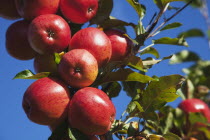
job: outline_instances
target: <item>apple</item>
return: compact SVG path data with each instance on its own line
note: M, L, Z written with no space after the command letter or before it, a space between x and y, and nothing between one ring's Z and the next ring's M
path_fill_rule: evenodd
M210 110L207 104L201 100L196 98L191 98L193 99L188 99L184 100L179 104L179 108L183 110L184 112L188 113L193 112L197 112L201 113L205 116L209 123L210 121Z
M89 21L92 18L96 15L98 7L98 0L61 0L60 3L60 9L64 17L68 20L74 23L82 24Z
M89 51L96 59L98 63L99 68L106 65L109 61L111 57L111 43L109 39L105 33L99 29L97 28L92 27L88 27L80 30L74 34L74 35L70 41L69 50L76 49L85 49Z
M8 27L6 34L6 49L9 55L17 59L22 60L27 60L31 59L35 57L37 53L32 49L28 41L27 34L30 22L24 20L20 20L15 22Z
M112 53L110 61L121 61L125 59L131 51L131 49L133 45L132 41L126 36L124 32L116 29L109 29L104 31L105 33L109 38L111 42L112 48Z
M71 86L75 88L80 88L88 86L92 84L95 80L98 74L98 66L97 61L93 55L86 50L84 49L74 49L64 54L58 66L58 71L60 75L65 82Z
M86 87L77 91L72 98L69 105L68 117L69 125L73 128L75 128L87 135L100 135L104 134L109 131L112 124L115 118L116 112L115 107L112 102L109 98L106 93L99 89L91 87Z
M60 123L64 121L67 117L68 106L70 99L69 90L66 84L62 81L56 78L45 77L38 80L31 84L27 89L24 94L22 104L24 110L27 116L32 122L43 125L52 125Z
M20 18L20 16L17 11L15 4L15 0L0 0L0 6L1 4L0 13L0 17L2 17L6 19L16 19Z
M53 14L47 14L45 15L41 15L35 18L31 23L29 27L28 35L28 39L30 44L32 48L40 54L51 53L56 52L58 53L62 51L66 48L68 47L70 38L71 38L71 33L70 28L67 22L61 17L57 15Z
M39 55L37 55L34 59L34 68L36 73L45 72L57 73L57 65L55 61L55 55L50 53L49 54Z
M47 14L54 14L58 11L59 5L60 0L15 0L16 7L19 14L19 15L28 20L31 20L40 15Z

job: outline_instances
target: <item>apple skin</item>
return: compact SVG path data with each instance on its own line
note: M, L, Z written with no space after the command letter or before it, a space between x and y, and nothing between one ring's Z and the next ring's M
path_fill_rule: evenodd
M68 20L74 23L81 24L87 22L96 15L98 7L98 0L61 0L60 3L60 9L64 17Z
M54 14L58 11L59 5L60 0L52 0L54 1L50 0L15 0L16 7L19 14L19 15L28 20L31 20L40 15L49 14Z
M111 43L109 39L106 34L102 31L96 28L92 27L88 27L88 28L81 29L81 30L74 34L74 35L70 41L69 50L76 49L85 49L89 51L96 59L98 63L99 68L106 65L109 61L110 60L112 51L111 47Z
M125 33L119 30L115 29L104 30L105 33L109 38L111 42L112 46L112 53L110 61L123 61L126 57L131 52L131 48L133 45L132 41L126 36L124 35Z
M66 48L68 47L70 38L71 38L71 33L70 28L67 22L61 17L57 15L53 14L47 14L45 15L41 15L35 18L31 23L29 27L28 35L28 39L30 44L32 48L40 54L51 53L56 52L58 53L62 51Z
M62 81L56 78L52 78L46 77L38 80L31 84L27 89L24 94L22 104L24 110L27 116L32 122L43 125L49 125L58 124L64 121L67 117L68 106L70 99L69 94L70 94L66 84Z
M55 57L54 54L45 54L43 55L37 55L34 59L34 69L36 73L45 72L50 72L56 74L57 72L57 65L55 61Z
M210 121L210 110L207 104L201 100L200 99L192 98L193 99L188 99L184 100L179 104L179 108L183 110L183 111L187 113L194 112L198 112L203 114L206 118L209 123Z
M6 34L6 49L9 55L19 60L29 60L35 57L37 54L31 47L28 41L27 34L30 22L24 20L20 20L15 22L8 27Z
M0 6L1 4L0 13L0 17L7 19L12 19L10 20L19 19L20 17L20 16L17 11L15 3L15 0L0 0Z
M69 125L73 128L75 128L88 135L100 135L104 134L109 131L112 124L115 118L116 112L115 107L112 102L106 94L101 90L96 88L90 87L86 87L77 91L74 95L71 101L70 100L68 115Z
M58 71L61 77L66 83L75 88L80 88L88 86L92 84L95 80L98 74L98 66L97 61L93 55L86 50L84 49L74 49L64 54L58 66Z

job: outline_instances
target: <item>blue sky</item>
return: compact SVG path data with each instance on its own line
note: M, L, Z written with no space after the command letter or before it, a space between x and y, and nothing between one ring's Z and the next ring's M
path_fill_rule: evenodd
M14 21L7 20L0 18L1 27L0 28L0 54L1 58L0 65L1 63L0 74L0 85L1 89L0 108L1 115L0 116L1 120L0 131L0 140L46 140L51 133L47 126L38 125L29 121L24 112L22 108L22 97L26 89L34 80L12 80L15 74L25 69L31 69L33 72L33 60L23 61L17 60L8 55L5 49L5 33L9 25L13 23ZM194 8L189 7L181 13L170 22L171 23L175 21L183 23L182 27L178 29L163 32L153 39L167 36L172 37L176 37L180 32L185 31L192 28L198 28L206 32L207 28L204 20L200 13ZM208 46L207 40L203 38L192 38L187 40L190 46L189 48L178 46L163 45L159 45L153 46L160 52L160 56L163 57L168 56L174 53L185 49L193 51L199 54L203 60L210 60L210 50ZM114 8L112 12L112 16L130 22L136 23L138 19L137 14L133 13L136 12L127 4L125 0L114 0ZM147 74L151 76L155 75L160 76L175 74L179 74L183 75L181 69L188 66L192 63L188 63L180 65L169 65L167 60L154 66ZM117 119L125 109L127 104L130 100L130 98L126 96L126 93L121 92L119 97L113 99L114 104L116 105L117 111ZM143 22L146 26L154 13L159 11L154 5L152 1L142 0L147 7L147 16L143 20ZM133 30L128 26L128 33L132 38L134 37ZM176 107L180 100L176 100L178 101L170 104ZM151 44L151 39L145 43L146 46ZM183 5L183 3L177 2L177 6ZM174 11L168 13L170 14L166 14L166 17L173 13Z

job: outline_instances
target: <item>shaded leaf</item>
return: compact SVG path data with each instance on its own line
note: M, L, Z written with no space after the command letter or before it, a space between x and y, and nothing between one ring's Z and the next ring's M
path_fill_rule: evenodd
M106 75L100 82L99 80L99 85L104 83L118 81L137 81L143 83L147 83L154 80L154 79L146 75L141 74L133 71L130 69L119 69L119 70L115 72L111 72Z
M169 132L169 131L173 126L173 121L172 121L174 117L172 112L170 112L167 114L167 118L165 119L165 123L163 131L164 134L168 132Z
M155 56L157 58L159 58L159 52L155 49L156 48L150 47L146 49L141 52L140 55L147 54L151 54Z
M52 133L50 137L49 136L48 140L58 140L68 137L67 133L68 127L68 123L66 122L64 122L58 126Z
M175 100L178 96L176 93L177 89L181 87L180 86L182 83L184 79L181 75L172 75L168 76L164 76L159 78L159 81L152 81L148 86L145 91L142 95L140 103L143 108L145 112L148 111L154 111L161 108L164 105L168 102L171 102Z
M189 120L191 124L194 124L198 122L205 123L203 124L207 123L207 119L202 115L204 114L198 113L190 113L189 116Z
M127 130L127 134L129 134L126 136L130 137L131 136L136 136L134 135L138 133L138 129L139 125L138 122L130 122L130 124Z
M169 132L163 135L163 137L167 140L181 140L181 138L175 134Z
M180 1L185 1L183 0L153 0L156 5L161 9L165 7L166 5L167 4L171 2Z
M106 94L107 92L107 94L110 98L117 97L118 96L120 92L122 87L121 86L118 82L110 82L112 83L107 83L103 85L102 84L102 89Z
M142 22L140 21L139 21L135 28L135 31L137 35L141 35L145 33L145 29ZM140 36L140 38L141 38L141 37Z
M183 39L185 38L174 38L165 37L155 40L153 40L154 44L162 44L177 45L184 46L188 47L188 43Z
M99 24L99 25L103 23L105 20L109 19L109 17L111 13L113 6L113 0L99 0L99 5L97 13L95 17L93 17L90 21L90 25L95 24Z
M12 79L38 79L42 78L47 77L50 75L50 72L43 72L35 74L34 74L29 70L26 70L22 71L15 75L16 76Z
M133 56L131 56L126 60L127 66L129 66L136 69L141 71L146 72L146 69L144 69L143 63L140 57L132 55Z
M87 135L84 134L78 130L73 128L69 128L68 130L69 138L72 140L85 140L89 139Z
M193 0L193 3L192 1L191 6L198 8L201 8L203 5L204 4L202 0ZM191 0L186 0L184 1L189 2Z
M182 24L178 22L174 22L174 23L169 24L162 28L160 31L171 29L177 28L181 26L182 26Z
M176 64L185 62L198 61L200 60L200 57L195 53L191 51L186 50L182 50L184 51L179 52L172 56L172 58L171 58L169 63L172 64Z
M134 0L126 0L136 11L139 17L142 18L143 18L146 12L146 7L138 2L137 2Z
M198 29L190 29L190 30L183 32L178 35L178 38L182 37L186 38L193 37L204 37L205 35L202 30Z

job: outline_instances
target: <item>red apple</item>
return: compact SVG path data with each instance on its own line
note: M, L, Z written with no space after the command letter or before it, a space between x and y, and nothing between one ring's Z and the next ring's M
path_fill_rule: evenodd
M70 50L75 49L85 49L89 51L96 59L98 63L98 66L101 67L108 63L111 57L111 43L109 39L104 32L96 28L92 27L88 27L88 28L81 29L81 30L74 34L74 35L70 41L69 51Z
M8 27L6 34L6 49L9 55L17 59L22 60L28 60L34 58L37 53L32 49L28 41L27 35L28 29L30 23L28 21L22 20L21 21L17 21Z
M60 8L63 15L66 18L70 21L74 23L76 23L80 24L84 23L88 21L95 16L98 8L98 0L61 0L60 3Z
M26 19L31 20L40 15L47 14L54 14L58 11L59 5L60 0L15 0L16 6L18 12L22 17Z
M74 49L64 54L58 66L58 71L60 75L65 82L71 86L76 88L80 88L88 86L92 84L95 80L98 74L98 66L97 61L91 53L84 49Z
M20 16L17 11L15 4L15 0L0 0L0 6L1 4L0 13L0 17L2 17L6 19L16 19L20 18Z
M38 80L31 84L27 89L24 94L23 99L23 103L22 101L23 108L28 118L33 122L43 125L52 125L56 123L57 124L63 122L67 117L67 108L70 100L69 95L70 94L68 89L65 83L58 79L54 78L45 77Z
M109 131L112 124L115 118L116 112L115 108L112 102L106 94L101 90L96 88L90 87L86 87L77 91L74 95L69 105L68 118L70 126L79 130L85 134L90 135L100 135L104 134Z
M209 123L210 121L210 110L207 104L201 100L199 99L193 98L191 99L187 99L183 101L179 104L179 108L181 108L184 112L188 113L193 112L197 112L201 113L205 116Z
M57 65L55 61L55 55L50 53L51 54L37 55L34 59L34 68L36 73L45 72L57 73Z
M112 53L110 61L121 61L125 59L131 51L131 48L133 45L132 41L125 35L125 33L119 30L115 29L104 30L105 33L109 38L111 42L112 46Z
M56 52L58 53L62 51L66 48L68 47L70 38L71 38L71 33L70 28L67 22L61 17L57 15L51 14L45 14L47 15L42 15L35 18L31 23L29 27L28 36L29 42L34 50L41 54Z

